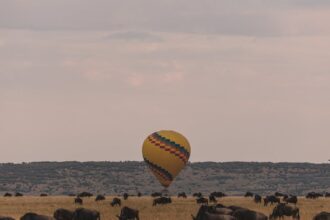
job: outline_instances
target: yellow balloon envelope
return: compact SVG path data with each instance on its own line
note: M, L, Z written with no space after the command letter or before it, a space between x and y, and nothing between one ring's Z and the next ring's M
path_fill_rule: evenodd
M188 141L184 136L177 132L168 130L163 130L154 133L148 136L144 142L142 151L144 159L150 169L159 181L164 187L168 187L174 179L179 173L186 165L189 159L191 151L190 145Z

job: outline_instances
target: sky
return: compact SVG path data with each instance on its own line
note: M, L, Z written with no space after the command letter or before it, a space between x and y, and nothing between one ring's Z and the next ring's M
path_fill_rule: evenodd
M45 161L111 161L142 160L141 150L144 139L152 132L164 129L177 131L188 137L192 149L190 161L218 161L327 162L330 157L330 24L330 1L322 0L250 0L202 0L139 0L133 1L111 0L1 0L0 12L0 162Z

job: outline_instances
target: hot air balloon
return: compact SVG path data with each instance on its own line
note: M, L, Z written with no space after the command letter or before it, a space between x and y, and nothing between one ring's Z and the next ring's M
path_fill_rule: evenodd
M166 188L169 187L173 180L186 165L189 159L191 151L189 142L184 136L177 132L168 130L163 130L154 133L148 136L144 141L142 151L144 160L152 172L158 180L162 186Z

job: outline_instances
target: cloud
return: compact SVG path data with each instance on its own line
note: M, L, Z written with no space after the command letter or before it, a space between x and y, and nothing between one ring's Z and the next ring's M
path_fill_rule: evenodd
M143 85L145 81L144 77L140 75L134 74L132 75L131 75L126 79L128 80L126 80L129 85L135 87L139 87Z
M313 29L314 24L323 24L323 31L329 29L323 18L314 18L315 11L330 10L330 4L326 1L319 0L311 1L265 1L255 0L247 2L242 0L233 2L228 0L222 1L215 1L207 0L202 2L185 0L179 2L174 0L162 1L156 3L150 0L142 0L134 2L96 0L92 2L85 0L68 0L50 1L34 0L30 1L6 0L1 2L0 15L0 28L28 29L33 30L47 30L110 31L116 32L108 37L115 39L155 41L162 40L149 32L181 32L203 34L242 35L267 37L292 34L286 27L287 22L289 23L295 12L301 11L306 18L312 18L312 22L305 24L303 20L296 20L302 34L304 33L304 29L313 30L316 35L318 30Z
M162 39L159 35L153 34L149 32L141 31L117 31L119 32L115 32L107 36L107 39L123 40L132 41L136 41L153 42L161 42L162 40Z
M181 72L177 72L175 73L170 73L166 74L163 76L164 82L169 83L179 82L183 80L184 78L184 74Z
M67 159L84 160L117 160L141 160L140 148L136 147L153 130L168 128L180 131L188 136L194 149L193 160L256 160L323 161L330 153L330 149L327 145L330 121L330 105L327 96L330 92L329 41L329 23L323 22L330 19L329 6L319 7L300 6L286 1L258 1L245 2L221 1L129 1L86 1L82 0L54 1L5 1L0 9L0 26L9 28L0 29L0 34L3 44L0 51L0 106L0 146L9 146L10 154L2 155L0 160L39 160L40 154L32 154L27 158L21 149L32 152L45 151L43 160L47 160L49 150L61 148L69 153ZM51 155L51 159L62 159L59 151ZM285 155L280 153L288 149L293 152ZM313 155L314 150L322 153Z

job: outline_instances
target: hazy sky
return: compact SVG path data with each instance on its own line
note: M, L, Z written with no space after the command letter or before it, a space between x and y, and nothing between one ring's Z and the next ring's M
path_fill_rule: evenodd
M207 0L200 1L188 0L138 0L134 1L112 0L1 0L0 8L0 162L54 160L142 160L141 145L146 135L161 129L170 129L179 131L189 139L192 146L191 161L295 161L326 162L330 156L330 1L324 0L239 0L235 1Z

